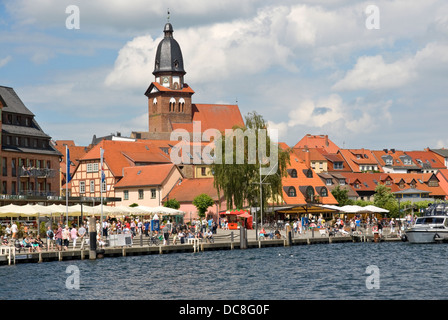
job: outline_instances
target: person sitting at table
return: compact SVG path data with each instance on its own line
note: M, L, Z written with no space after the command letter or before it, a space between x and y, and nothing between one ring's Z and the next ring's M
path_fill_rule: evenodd
M275 230L274 234L276 238L276 239L280 239L281 238L281 234L280 234L279 230Z
M209 228L208 231L206 233L206 241L210 241L210 243L213 238L213 234L211 230Z
M263 227L260 232L259 235L259 236L264 238L268 235L267 234L265 230L264 227Z
M31 253L32 252L32 248L33 248L31 243L30 240L29 236L25 237L24 237L22 241L23 248L29 248L29 252Z
M9 244L9 242L7 236L5 235L2 240L2 245L8 246Z

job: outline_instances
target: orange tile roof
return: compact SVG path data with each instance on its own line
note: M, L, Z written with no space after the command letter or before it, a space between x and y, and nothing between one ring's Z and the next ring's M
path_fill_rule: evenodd
M418 165L419 167L430 166L430 168L439 169L441 169L446 168L444 164L433 152L429 151L406 151L405 153L408 155L413 159L414 163ZM421 163L418 161L419 159Z
M360 172L360 165L372 165L372 166L376 165L378 170L382 172L382 168L373 154L370 150L366 149L339 149L339 153L347 163L353 172Z
M168 147L168 142L155 142L151 140L125 141L102 140L102 141L93 147L80 161L96 160L100 160L100 148L104 149L104 161L115 177L123 177L123 168L135 166L135 162L147 162L148 164L152 162L171 162L169 157L160 149L160 143L165 143Z
M194 178L192 179L185 179L174 187L169 194L165 196L163 200L165 201L168 199L175 199L180 202L192 202L195 197L203 193L209 195L215 202L220 200L218 196L216 188L214 186L214 178ZM223 196L221 196L222 201Z
M193 121L200 125L200 131L203 132L208 129L216 129L221 132L223 132L227 129L232 129L235 125L243 127L244 125L244 121L241 115L238 105L205 104L193 104L192 107L193 117L191 123L172 123L173 130L178 129L184 129L192 133L194 128Z
M169 177L170 173L174 170L178 170L174 164L155 164L153 165L139 166L122 168L124 173L123 178L119 182L115 184L114 188L132 187L149 186L158 186L163 185L164 181Z
M176 92L191 93L193 94L194 92L192 88L187 85L189 84L184 84L184 86L181 90L177 89L176 90L169 88L166 87L156 82L152 82L148 89L147 88L146 94L148 94L152 88L152 87L156 87L157 89L158 90L162 92Z
M314 194L319 196L320 200L322 204L339 204L334 197L328 189L328 197L320 197L319 190L323 187L327 188L324 183L318 175L300 159L296 155L292 153L290 156L290 163L287 168L288 172L288 176L282 178L283 192L283 199L286 204L294 205L305 204L306 202L305 196L302 192L303 187L310 186L314 189ZM296 191L296 197L289 197L288 192L289 187L294 187ZM291 177L290 173L294 168L297 173L297 178ZM310 169L312 173L312 178L307 178L306 173Z
M339 147L328 138L328 135L315 135L307 134L293 147L296 148L302 148L306 147L311 148L322 148L329 153L337 153L339 149Z

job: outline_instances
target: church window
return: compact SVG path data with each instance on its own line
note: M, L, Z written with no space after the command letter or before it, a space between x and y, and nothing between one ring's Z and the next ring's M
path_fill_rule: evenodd
M173 98L170 99L169 107L169 111L171 112L175 112L176 100Z

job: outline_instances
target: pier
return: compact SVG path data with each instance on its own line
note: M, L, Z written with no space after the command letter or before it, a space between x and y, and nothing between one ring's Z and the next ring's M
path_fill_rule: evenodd
M131 245L121 246L107 246L103 248L97 248L96 253L96 259L115 257L158 254L183 253L197 253L206 251L221 250L232 250L259 249L269 247L274 247L304 245L359 242L374 242L373 235L360 233L332 236L315 233L309 231L304 235L287 236L283 230L280 239L270 239L256 238L254 230L247 230L247 234L246 241L241 241L240 230L218 230L218 234L214 234L214 243L210 243L203 239L189 243L179 244L172 244L172 238L167 246L162 244L158 245L151 244L148 237L138 235L134 237ZM0 246L0 265L10 265L22 263L39 263L55 261L78 260L90 259L89 246L85 244L83 250L78 242L76 247L72 249L72 243L66 251L46 250L45 249L40 252L28 252L28 249L21 249L20 251L13 247ZM381 241L402 241L398 236L382 236Z

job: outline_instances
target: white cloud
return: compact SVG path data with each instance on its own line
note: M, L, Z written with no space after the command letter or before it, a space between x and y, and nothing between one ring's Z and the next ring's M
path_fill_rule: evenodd
M0 60L0 68L4 67L10 60L11 62L12 57L11 59L11 56L7 56L1 59Z
M372 90L397 88L403 86L416 77L414 66L411 59L399 60L392 63L386 63L381 55L370 57L360 57L353 69L347 72L344 78L340 80L334 85L332 89L337 90L351 90L368 89Z

